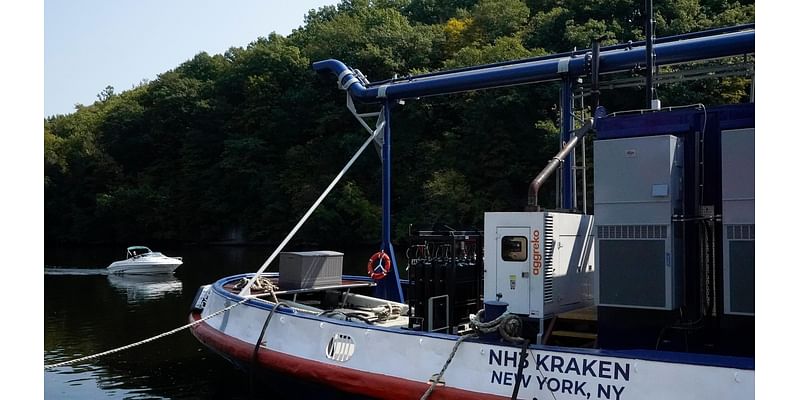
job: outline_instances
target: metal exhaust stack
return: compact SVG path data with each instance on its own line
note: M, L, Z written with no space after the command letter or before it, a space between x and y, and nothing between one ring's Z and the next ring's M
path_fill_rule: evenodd
M538 193L541 187L544 183L557 169L564 160L572 151L583 137L594 127L594 118L589 118L583 126L574 132L574 136L565 144L561 151L554 156L540 173L534 178L529 187L528 202L527 211L541 211L541 207L538 204Z

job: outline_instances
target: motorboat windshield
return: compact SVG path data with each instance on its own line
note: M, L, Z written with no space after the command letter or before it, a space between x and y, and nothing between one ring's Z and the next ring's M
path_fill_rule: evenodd
M130 258L143 255L146 254L152 253L152 252L149 248L142 246L132 246L127 248L127 258Z

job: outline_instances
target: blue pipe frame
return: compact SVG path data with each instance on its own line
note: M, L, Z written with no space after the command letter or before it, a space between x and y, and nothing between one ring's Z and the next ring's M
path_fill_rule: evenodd
M391 240L391 128L391 107L394 102L386 100L383 105L383 117L385 122L383 136L384 134L384 143L382 147L382 158L383 162L382 175L382 237L381 250L389 254L392 267L387 276L383 279L378 281L374 294L379 297L402 303L404 303L404 295L401 286L395 252Z
M490 65L482 68L417 78L412 76L399 81L377 85L371 85L361 80L355 72L340 61L331 59L315 62L311 65L316 72L330 72L337 76L339 85L349 93L353 99L363 103L382 103L388 100L399 100L440 95L482 89L559 80L565 75L576 77L587 75L590 65L590 51L584 51L562 58L533 61L509 65ZM653 46L658 55L657 66L755 53L755 30L743 31L660 43ZM609 50L601 48L599 64L600 73L605 74L636 69L644 65L646 54L644 46Z
M361 78L361 74L350 68L340 61L332 59L314 62L311 68L320 73L328 72L337 75L337 84L355 100L364 103L383 103L385 120L383 154L382 197L383 204L382 227L382 250L388 252L394 267L386 278L378 282L375 294L388 299L403 302L403 297L395 255L391 240L391 149L390 106L400 100L448 94L474 90L561 80L561 141L568 141L573 122L572 115L572 83L574 79L588 74L591 66L591 50L584 50L567 55L538 58L527 61L492 64L445 72L406 77L401 79L370 84ZM661 38L653 47L658 56L655 66L659 66L755 53L755 25L745 27L743 31L713 30ZM647 52L641 41L626 47L617 45L601 48L599 59L599 73L606 74L637 69L646 63ZM573 208L573 156L564 160L567 167L562 169L562 208Z
M591 49L574 50L570 52L565 52L534 57L515 60L511 60L483 65L463 67L449 70L429 72L413 76L416 79L432 76L447 75L454 73L485 68L492 66L503 66L536 61L550 60L560 58L591 52ZM713 35L751 30L755 28L755 23L746 24L717 28L704 31L693 32L671 36L654 38L654 44L663 43L689 39L700 37L707 37ZM642 41L623 43L604 47L604 51L628 48L640 46L646 46L646 41ZM394 83L408 80L410 77L401 77L372 82L370 85L377 85L387 83Z

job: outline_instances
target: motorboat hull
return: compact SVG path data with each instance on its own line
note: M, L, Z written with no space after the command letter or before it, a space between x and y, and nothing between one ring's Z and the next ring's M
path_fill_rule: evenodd
M177 268L183 264L183 261L172 257L161 256L159 257L154 256L152 257L144 257L119 261L112 263L106 270L111 274L172 274Z

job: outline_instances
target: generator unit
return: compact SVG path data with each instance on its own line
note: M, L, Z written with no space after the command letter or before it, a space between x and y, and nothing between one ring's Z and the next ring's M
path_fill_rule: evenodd
M499 299L508 304L508 312L536 319L543 320L559 313L594 305L594 288L593 217L588 215L553 212L485 212L484 229L485 240L484 301Z

